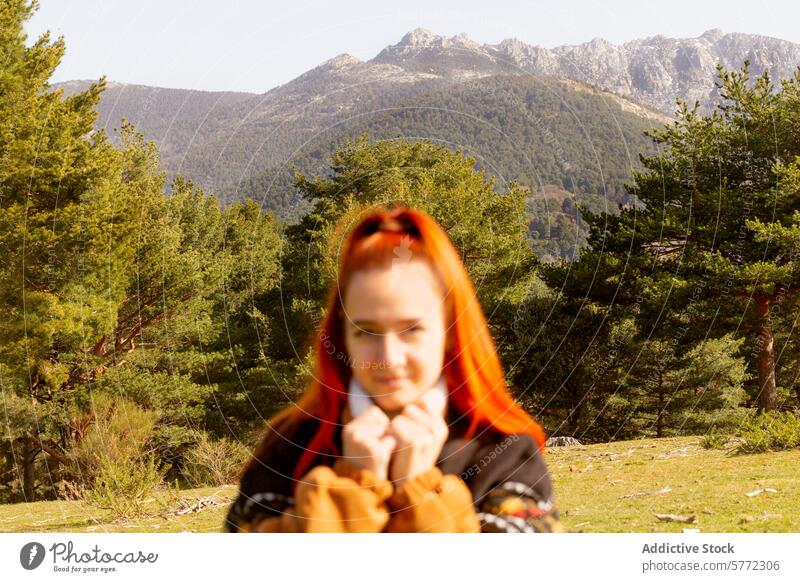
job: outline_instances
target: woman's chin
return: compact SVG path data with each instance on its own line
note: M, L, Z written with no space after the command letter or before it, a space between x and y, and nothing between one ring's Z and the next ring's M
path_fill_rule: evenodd
M386 393L373 396L373 399L380 408L387 414L401 412L406 405L415 401L417 395L415 391L398 391L400 392Z

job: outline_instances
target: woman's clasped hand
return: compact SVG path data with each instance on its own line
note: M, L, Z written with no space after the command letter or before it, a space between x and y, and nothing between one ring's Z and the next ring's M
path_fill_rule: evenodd
M362 414L344 425L342 433L343 457L357 467L370 470L380 479L389 479L398 487L411 478L433 467L437 460L449 433L447 425L440 411L435 410L423 396L418 402L408 404L397 414L390 418L380 407L373 405Z

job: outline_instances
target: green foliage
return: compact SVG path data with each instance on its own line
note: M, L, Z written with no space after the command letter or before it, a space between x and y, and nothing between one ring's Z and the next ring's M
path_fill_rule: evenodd
M135 459L144 456L153 434L158 415L156 412L143 410L130 400L102 393L96 393L91 397L89 409L75 410L74 416L81 419L80 424L90 426L84 434L80 435L76 432L73 437L75 441L68 454L69 458L75 463L80 482L90 485L97 479L104 464L120 462L125 459Z
M800 72L776 91L765 74L751 81L746 66L738 73L719 69L721 105L706 117L680 102L675 122L649 133L660 153L640 158L644 169L636 172L629 191L639 202L623 208L617 216L581 209L590 234L579 261L542 266L540 273L547 283L563 295L549 318L558 322L560 314L577 318L586 311L604 313L603 325L568 336L574 344L563 354L554 352L547 370L602 370L576 383L599 397L596 419L607 436L704 432L711 426L731 426L738 406L756 404L765 409L785 407L789 393L776 388L772 370L796 377L797 347L793 336L793 305L800 290L800 248L797 243L795 210L800 203L800 191L797 168L800 143L796 129L800 116ZM604 355L606 337L613 338L613 329L630 328L611 342L612 359ZM581 396L574 406L592 404ZM586 354L578 361L571 353Z
M75 475L75 463L85 471L97 463L89 449L118 446L95 434L128 434L117 423L144 414L152 426L152 444L160 463L177 465L187 445L186 430L207 424L219 426L220 404L235 398L249 369L271 364L263 338L273 326L252 300L278 283L281 240L275 219L250 200L226 206L179 176L172 182L170 195L165 195L165 176L159 166L157 148L126 122L113 145L102 131L92 130L104 80L68 97L47 83L64 53L63 40L51 42L47 33L28 47L23 28L36 6L17 0L0 5L0 55L4 64L0 82L0 338L0 383L8 406L7 429L0 440L0 455L17 460L15 470L3 471L1 485L18 500L57 494L52 483L84 479ZM118 414L91 399L113 391L121 395ZM109 452L111 460L125 455Z
M121 519L141 516L147 509L148 502L155 501L152 496L156 489L162 486L167 468L159 466L158 462L151 456L140 459L125 456L114 459L101 456L98 475L92 488L84 495L84 499L90 506L107 511L115 518Z
M791 412L787 411L782 413L766 413L753 416L750 420L742 423L739 428L738 435L743 440L736 446L736 452L742 454L748 454L792 449L800 446L800 417Z
M730 435L713 432L702 436L699 442L700 446L706 449L724 450L731 438Z
M585 440L611 440L617 424L599 420L598 415L608 394L594 378L603 379L608 371L602 362L613 362L617 356L608 350L610 329L604 323L604 312L592 305L583 310L578 303L564 303L560 297L540 283L531 286L526 298L512 310L508 318L509 338L499 346L509 381L514 387L515 394L526 409L542 422L548 434L572 435ZM592 340L588 346L582 341L587 338Z
M628 421L640 426L643 433L654 432L656 436L664 436L668 433L689 434L703 433L745 402L744 381L749 378L744 358L738 357L744 339L735 340L730 334L721 338L701 341L682 355L680 342L652 339L639 345L638 361L632 364L623 380L628 398L636 405Z

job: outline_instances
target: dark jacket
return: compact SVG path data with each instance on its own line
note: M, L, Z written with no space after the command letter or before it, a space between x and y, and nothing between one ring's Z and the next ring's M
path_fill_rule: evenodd
M370 471L358 468L341 458L325 458L292 487L294 467L318 428L319 421L310 418L299 423L292 435L279 437L262 459L254 459L242 475L239 494L230 508L225 525L226 531L385 532L414 531L459 532L554 532L562 530L554 503L551 482L544 460L534 441L528 435L504 435L490 428L480 431L471 439L463 439L464 422L448 414L449 437L435 466L395 489L389 481L381 481ZM341 425L336 432L336 446L341 450Z

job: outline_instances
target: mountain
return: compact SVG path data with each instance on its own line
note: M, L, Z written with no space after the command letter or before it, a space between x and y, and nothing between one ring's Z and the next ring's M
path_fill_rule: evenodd
M403 136L437 139L454 147L462 146L496 177L521 180L535 192L550 184L585 203L600 195L611 208L624 200L623 184L637 166L637 153L649 146L641 131L669 120L676 96L711 106L716 98L715 64L736 69L748 58L754 75L767 69L775 79L791 76L800 60L800 45L773 38L713 30L691 39L648 38L617 45L598 39L579 45L545 49L510 38L495 45L477 43L463 34L448 38L417 28L367 62L343 53L290 81L263 94L191 91L111 83L101 99L98 126L112 128L125 116L160 146L163 166L172 174L181 173L228 201L248 194L281 214L291 215L299 203L290 187L292 169L315 173L326 171L327 156L343 137L366 132L376 138ZM89 83L82 81L57 85L69 93Z

